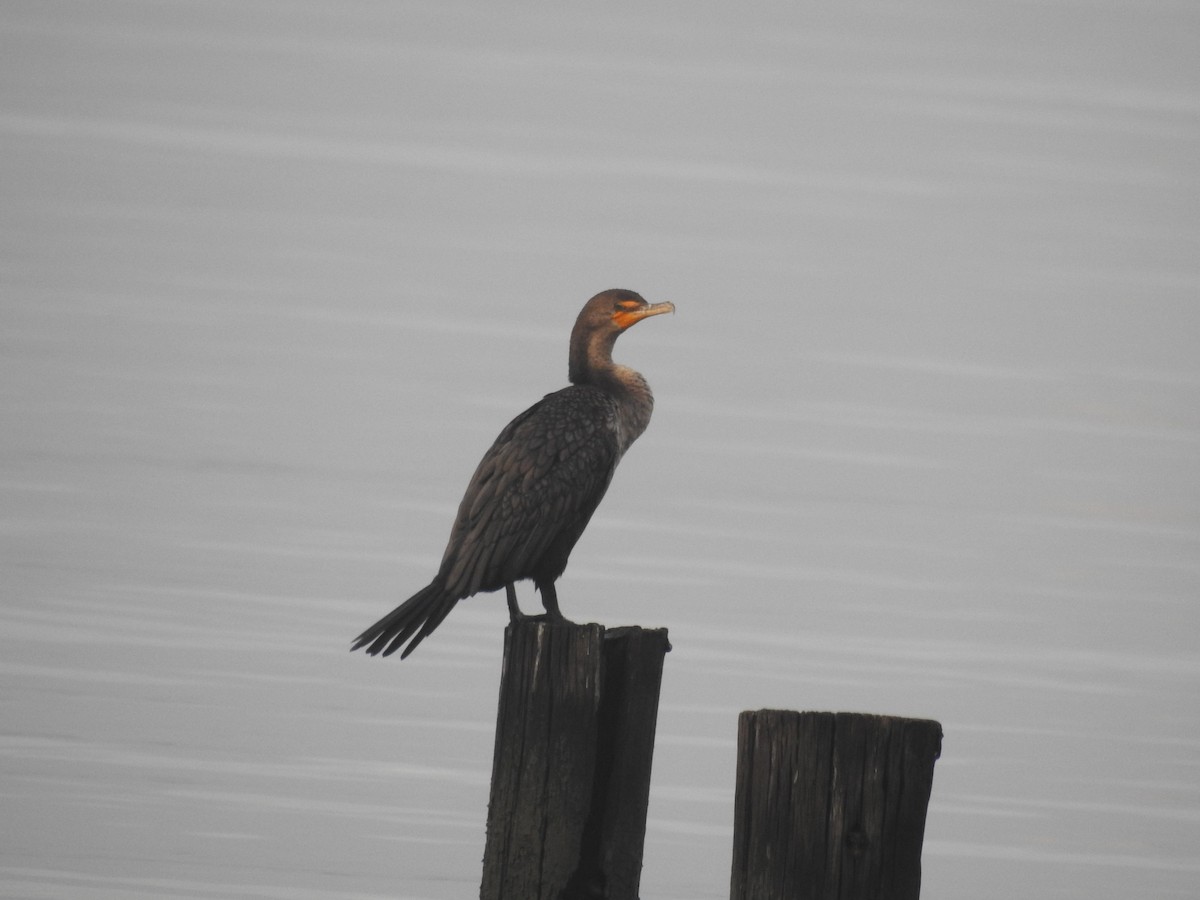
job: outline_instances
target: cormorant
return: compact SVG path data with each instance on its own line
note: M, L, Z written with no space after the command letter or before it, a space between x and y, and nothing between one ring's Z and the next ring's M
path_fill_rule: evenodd
M614 289L595 295L582 309L571 332L569 355L569 386L546 396L506 425L482 459L464 493L439 570L431 583L359 635L351 648L387 656L406 644L400 658L406 657L439 625L460 599L505 588L511 620L521 619L514 583L529 578L540 592L547 620L562 620L554 584L564 570L572 550L605 493L622 455L649 424L654 400L645 378L631 368L614 363L611 356L616 337L640 320L675 310L670 302L650 304L634 291Z

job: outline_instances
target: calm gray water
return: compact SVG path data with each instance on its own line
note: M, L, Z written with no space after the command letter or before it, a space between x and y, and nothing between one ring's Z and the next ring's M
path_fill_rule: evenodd
M460 898L477 896L505 606L495 595L466 603L407 662L348 654L352 636L431 577L461 491L480 454L509 417L565 380L566 336L579 306L597 290L622 285L679 308L623 337L617 355L650 377L659 406L559 584L565 611L575 619L670 628L642 896L665 900L727 897L737 712L751 707L846 710L938 718L946 728L925 837L926 898L1195 897L1200 891L1200 85L1194 58L1200 6L1170 2L683 5L591 10L426 3L5 2L0 10L0 896L15 898Z

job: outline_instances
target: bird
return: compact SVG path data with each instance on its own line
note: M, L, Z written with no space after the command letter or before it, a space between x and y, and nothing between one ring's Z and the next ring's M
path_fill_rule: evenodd
M578 315L570 336L567 387L548 394L516 417L499 434L478 465L461 500L438 572L430 583L360 634L350 648L386 657L402 648L402 660L438 627L461 599L504 588L512 623L528 617L563 622L554 582L564 573L570 554L607 490L620 459L650 423L654 397L643 375L611 359L616 338L639 321L675 310L671 302L650 303L633 290L609 289L591 297ZM542 600L545 616L525 616L518 606L515 583L531 579Z

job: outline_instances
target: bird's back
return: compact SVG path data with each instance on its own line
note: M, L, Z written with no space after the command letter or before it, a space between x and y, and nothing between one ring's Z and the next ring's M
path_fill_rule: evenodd
M572 385L545 397L507 425L481 460L461 502L438 576L448 594L461 598L527 578L552 581L563 572L570 552L605 493L621 454L617 401L605 391L591 385Z

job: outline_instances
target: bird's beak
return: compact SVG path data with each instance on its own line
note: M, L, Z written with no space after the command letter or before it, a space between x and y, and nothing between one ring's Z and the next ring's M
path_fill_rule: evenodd
M673 313L675 309L674 304L670 302L662 302L648 305L639 309L627 311L623 310L614 315L614 320L622 330L627 329L637 322L645 318L666 313Z

